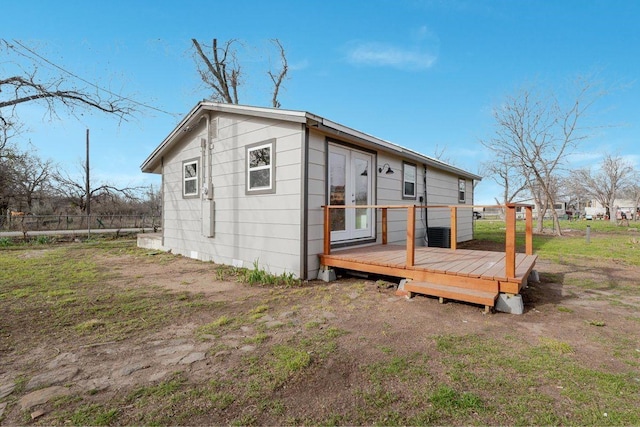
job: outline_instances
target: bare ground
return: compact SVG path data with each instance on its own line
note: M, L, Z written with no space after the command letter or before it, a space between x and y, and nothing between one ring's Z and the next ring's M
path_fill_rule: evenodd
M582 365L620 374L631 370L608 343L623 335L630 344L629 352L639 352L640 336L638 318L640 303L637 292L620 296L619 288L639 286L640 268L607 262L594 262L585 266L538 261L536 268L541 274L541 282L532 284L524 291L525 313L519 316L502 313L483 314L480 306L451 302L441 305L436 298L418 297L411 300L395 296L394 283L377 279L345 277L334 283L311 282L300 288L270 288L217 280L214 265L175 256L167 262L141 261L139 257L103 254L94 260L113 277L105 286L127 288L140 287L161 292L202 294L205 301L216 302L216 310L197 310L176 318L161 327L134 334L124 339L104 342L77 341L71 335L49 336L36 343L31 339L29 326L10 331L15 347L0 354L0 424L69 424L60 413L67 405L118 405L117 424L137 424L149 422L141 412L149 411L149 404L141 409L135 402L135 390L173 380L194 384L235 381L247 367L247 358L263 358L273 345L287 343L319 331L340 331L335 347L316 359L301 375L271 389L267 400L280 409L230 405L196 411L190 419L170 419L166 423L189 424L294 424L333 420L340 423L336 415L352 413L364 397L355 390L370 390L371 381L365 370L379 362L384 351L430 359L429 382L445 381L449 367L440 359L434 336L474 336L484 340L511 338L515 345L538 345L543 337L566 343L574 350L572 357ZM203 337L197 329L223 316L232 317L238 313L255 313L258 306L266 307L253 322L227 328L220 334ZM2 390L19 381L24 385L3 397ZM38 400L38 390L50 390L53 395ZM559 392L552 388L541 391L555 397ZM39 256L37 249L25 256ZM264 338L270 345L261 345Z

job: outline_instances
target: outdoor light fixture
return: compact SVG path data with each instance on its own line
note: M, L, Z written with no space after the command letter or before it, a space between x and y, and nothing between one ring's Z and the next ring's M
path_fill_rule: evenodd
M380 174L381 174L386 167L386 174L393 174L394 172L391 168L389 164L387 163L386 162L383 166L378 169Z
M366 168L365 169L360 175L363 176L368 176L368 172Z

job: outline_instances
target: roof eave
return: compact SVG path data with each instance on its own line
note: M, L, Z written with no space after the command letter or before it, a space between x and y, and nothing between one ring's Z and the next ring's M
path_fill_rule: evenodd
M288 110L276 110L268 108L225 104L205 101L201 101L183 118L173 130L151 154L147 158L141 165L142 172L153 173L161 173L160 168L160 161L163 155L170 149L173 144L181 135L183 129L194 125L201 120L203 114L207 112L214 112L241 113L250 116L302 123L306 122L308 113L300 111Z
M201 101L184 117L174 129L141 165L141 171L151 173L161 173L161 160L163 156L171 147L176 140L180 138L183 129L196 124L202 119L202 114L206 112L217 112L241 114L252 116L299 123L305 123L307 127L317 128L337 136L347 136L378 149L396 153L406 158L459 175L459 176L480 181L482 177L433 158L429 157L395 144L307 112L294 110L284 110L269 108Z
M324 130L333 133L337 136L343 135L347 135L373 147L378 148L395 153L420 163L422 163L460 176L478 181L482 180L482 177L436 159L421 154L393 143L378 138L331 121L315 115L313 121L321 124ZM320 128L317 124L315 127Z

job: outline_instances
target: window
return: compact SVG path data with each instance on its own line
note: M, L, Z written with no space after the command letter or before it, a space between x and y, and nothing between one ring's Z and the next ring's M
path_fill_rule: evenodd
M466 201L466 180L461 178L459 178L459 189L458 187L459 195L459 202L461 203L465 203Z
M247 162L247 177L246 194L254 194L275 193L274 171L275 155L274 151L275 140L269 140L269 141L247 146L246 152Z
M187 198L194 197L198 197L199 193L198 191L199 187L198 178L198 159L194 160L190 160L183 162L183 197Z
M407 163L403 163L403 199L416 199L416 165Z

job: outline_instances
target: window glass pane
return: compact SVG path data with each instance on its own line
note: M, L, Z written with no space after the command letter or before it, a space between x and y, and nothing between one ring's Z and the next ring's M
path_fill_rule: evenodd
M355 205L369 205L369 184L370 180L368 175L369 163L366 158L354 158L355 174ZM369 209L355 209L355 229L358 230L367 229L369 225L368 220Z
M404 180L406 181L415 182L416 176L416 170L415 166L411 165L406 165L405 163L404 168Z
M249 157L250 155L249 163L249 167L252 168L263 166L267 166L271 164L270 159L270 151L271 151L269 147L265 147L263 148L249 151Z
M407 196L414 196L415 194L415 183L409 182L405 182L404 185L404 194Z
M330 186L330 205L345 205L346 164L346 157L340 153L330 152L329 157L329 164L330 174L329 178ZM330 231L344 231L346 228L346 211L343 209L330 209Z
M184 183L184 191L185 195L193 194L197 194L197 181L195 180L186 180Z
M416 189L416 166L408 164L404 164L403 170L404 168L403 176L404 180L403 189L403 196L415 197L416 193L415 194Z
M346 156L336 153L330 153L329 163L330 165L330 205L345 205L345 194L346 172Z
M197 177L197 164L195 163L185 164L185 178L192 178Z
M270 182L270 169L259 169L261 170L250 171L249 175L250 179L250 189L263 188L269 188L271 183Z

